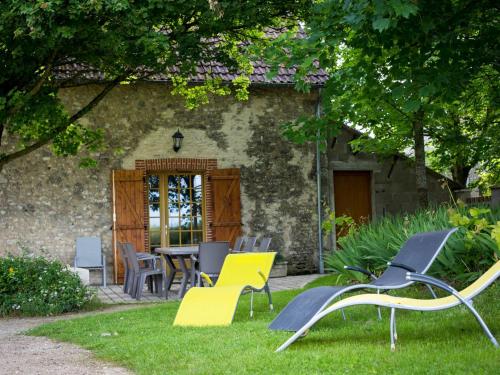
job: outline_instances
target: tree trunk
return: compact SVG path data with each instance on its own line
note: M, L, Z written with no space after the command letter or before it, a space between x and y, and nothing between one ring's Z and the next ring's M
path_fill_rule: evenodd
M470 173L471 167L462 165L457 163L451 169L453 181L457 183L463 188L467 187L466 186L469 173Z
M423 121L424 117L424 112L420 109L415 115L412 125L413 129L414 141L415 165L416 191L417 189L418 200L419 206L423 208L428 206L428 191L426 171L425 154L424 125Z

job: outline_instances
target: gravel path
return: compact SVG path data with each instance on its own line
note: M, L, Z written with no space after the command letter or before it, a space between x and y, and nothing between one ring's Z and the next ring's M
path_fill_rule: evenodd
M111 363L107 363L96 359L91 352L72 344L56 342L44 337L25 336L22 332L48 322L63 319L68 319L80 316L95 314L96 312L81 314L70 314L56 317L36 318L22 318L0 319L0 374L58 375L58 374L87 375L101 374L106 375L128 375L133 374L129 370L115 366ZM137 306L117 306L103 311L105 313L139 307Z

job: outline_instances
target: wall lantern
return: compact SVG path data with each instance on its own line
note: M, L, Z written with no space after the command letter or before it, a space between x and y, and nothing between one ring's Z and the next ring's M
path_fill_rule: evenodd
M184 137L182 133L178 129L173 135L172 137L173 141L173 149L176 153L177 152L180 150L182 143L182 141Z

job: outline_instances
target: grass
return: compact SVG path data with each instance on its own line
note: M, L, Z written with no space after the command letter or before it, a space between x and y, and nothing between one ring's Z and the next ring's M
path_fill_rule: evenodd
M247 295L241 299L234 322L230 327L208 328L171 327L179 302L168 302L160 305L114 313L107 313L44 325L32 330L29 334L47 336L57 340L75 343L94 352L96 356L128 368L139 374L191 373L196 374L233 374L237 373L268 374L317 374L321 373L342 374L399 374L403 373L422 374L496 374L500 365L500 350L494 348L470 313L461 307L434 313L398 311L398 340L396 352L391 352L389 345L389 315L387 310L383 311L383 320L378 322L375 307L359 306L346 310L347 321L342 321L340 314L333 314L317 324L307 337L300 340L283 353L274 353L275 349L289 337L290 333L270 331L266 327L277 313L268 311L265 295L256 295L254 319L249 318L249 299ZM494 285L476 299L475 304L492 331L500 338L500 287ZM301 291L286 291L273 294L277 311L281 310L291 298ZM422 288L413 288L405 294L429 298ZM327 276L314 282L312 286L332 283L332 276Z

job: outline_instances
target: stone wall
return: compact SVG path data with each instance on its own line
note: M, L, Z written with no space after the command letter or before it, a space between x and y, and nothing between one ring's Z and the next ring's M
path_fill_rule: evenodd
M354 154L348 143L357 135L355 131L345 129L337 138L334 147L329 149L328 154L329 160L323 160L323 182L326 201L332 186L328 186L328 177L334 170L354 170L371 171L373 176L372 189L372 205L374 217L381 217L387 214L394 214L404 212L413 212L418 206L418 199L415 186L416 186L414 168L410 159L400 156L396 159L390 158L382 158L374 154L360 153ZM449 191L442 186L444 177L428 169L427 176L430 202L437 203L450 201Z
M213 98L210 104L193 111L185 110L182 98L170 96L168 85L157 83L141 83L117 87L81 122L104 129L108 147L96 156L99 161L98 169L82 169L78 167L79 157L57 158L46 147L6 166L0 176L0 255L18 251L22 247L56 257L69 264L74 257L76 236L101 236L109 267L113 263L111 245L111 205L110 170L115 169L134 169L136 160L175 158L204 158L217 159L219 168L241 168L241 194L243 233L249 235L273 237L272 248L281 252L288 261L290 273L314 272L317 267L317 225L314 145L300 146L283 140L279 125L304 114L314 114L316 94L300 94L289 88L253 88L248 102L240 102L228 97ZM329 150L330 162L322 161L324 181L333 170L369 170L373 172L373 204L375 216L415 209L417 201L412 167L402 158L392 168L392 160L382 160L373 155L352 153L347 142L355 135L345 130L338 138L334 148ZM69 111L75 111L99 91L98 85L63 90L62 97ZM438 175L429 172L430 198L434 201L446 201L449 195L440 187ZM176 154L172 149L172 135L179 128L185 137L181 150ZM328 198L328 184L324 183L324 192Z
M33 251L43 251L68 263L72 263L76 237L86 235L101 236L108 261L111 267L111 204L110 173L111 169L135 169L135 160L183 157L217 159L219 168L240 168L243 232L248 235L273 236L273 248L280 251L290 263L290 272L295 273L311 272L315 270L317 245L315 232L317 216L315 210L316 191L313 173L314 148L294 145L281 137L279 125L300 115L314 113L315 95L300 94L289 88L253 88L248 102L238 102L229 97L215 98L207 105L191 112L185 109L181 98L170 96L168 86L156 82L121 86L113 91L81 122L104 129L108 147L97 155L100 166L96 169L82 169L78 167L79 157L59 158L52 156L48 147L33 153L6 166L0 176L0 255L25 247ZM100 90L96 85L63 90L62 99L71 112L83 105ZM185 137L181 150L176 154L172 149L172 135L179 128Z

